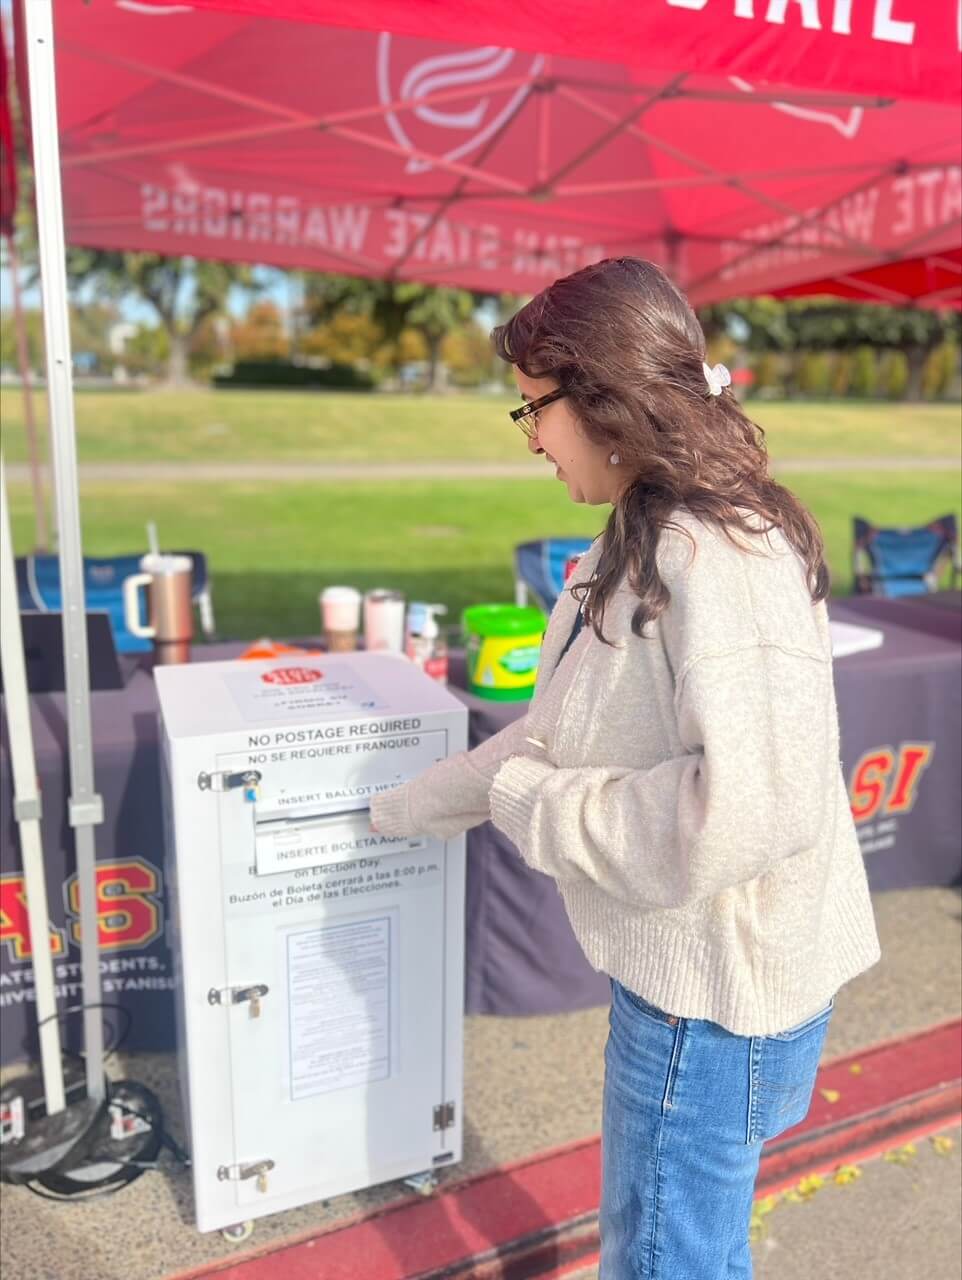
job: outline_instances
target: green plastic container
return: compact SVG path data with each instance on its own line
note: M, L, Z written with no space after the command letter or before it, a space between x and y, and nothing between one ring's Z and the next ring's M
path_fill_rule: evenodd
M461 619L466 641L467 674L469 690L479 697L500 701L524 700L531 697L535 684L543 634L547 624L546 616L538 608L517 606L512 604L483 604L466 608Z

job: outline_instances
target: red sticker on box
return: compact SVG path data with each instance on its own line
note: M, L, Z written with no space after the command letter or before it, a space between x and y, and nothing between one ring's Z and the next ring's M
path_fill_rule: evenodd
M312 683L323 678L323 672L315 669L303 667L286 667L273 670L263 674L260 680L269 684L290 686Z

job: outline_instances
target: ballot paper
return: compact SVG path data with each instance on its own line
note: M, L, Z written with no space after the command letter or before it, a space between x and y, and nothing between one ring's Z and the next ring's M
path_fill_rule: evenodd
M884 641L884 633L877 629L831 620L829 624L832 647L833 658L837 659L857 653L881 647Z

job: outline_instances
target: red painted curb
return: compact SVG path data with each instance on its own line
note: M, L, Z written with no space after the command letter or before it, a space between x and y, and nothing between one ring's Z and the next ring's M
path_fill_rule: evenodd
M171 1276L166 1280L194 1280L215 1275L221 1280L311 1280L400 1280L432 1275L442 1267L457 1275L456 1266L515 1242L556 1234L559 1227L596 1212L600 1190L599 1140L594 1137L489 1171L453 1185L431 1198L409 1197L352 1223L308 1236L299 1242L270 1246L254 1255L220 1260Z
M600 1143L596 1137L521 1160L449 1186L429 1199L407 1198L333 1228L170 1276L166 1280L278 1280L419 1280L470 1275L511 1280L550 1269L586 1267L597 1248L597 1209L600 1191ZM869 1159L888 1148L959 1123L962 1100L962 1020L957 1019L903 1038L882 1043L825 1064L820 1070L807 1120L765 1147L755 1198L773 1194L795 1184L806 1174L830 1172L840 1164Z

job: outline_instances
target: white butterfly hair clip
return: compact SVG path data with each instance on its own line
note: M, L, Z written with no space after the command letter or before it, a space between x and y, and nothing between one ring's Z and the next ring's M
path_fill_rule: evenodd
M717 363L713 368L703 361L703 369L709 391L712 396L719 396L724 388L731 385L732 381L731 373L724 364Z

